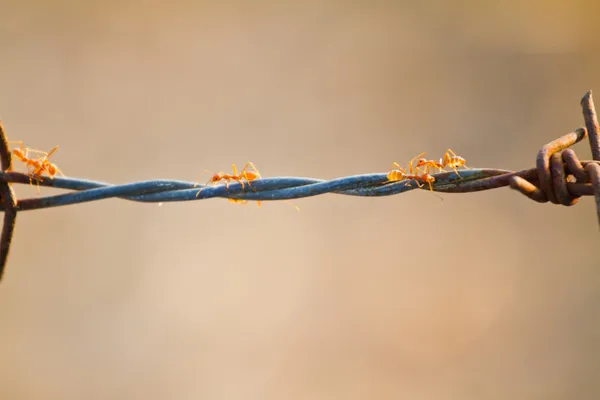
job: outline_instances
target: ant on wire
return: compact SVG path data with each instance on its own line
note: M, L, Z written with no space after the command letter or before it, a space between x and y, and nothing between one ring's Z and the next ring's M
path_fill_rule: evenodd
M30 186L32 183L32 179L35 179L38 184L38 191L39 189L39 182L45 171L45 173L53 180L56 174L64 175L57 165L49 161L49 157L58 150L58 146L56 146L48 152L41 151L23 147L23 141L18 141L20 147L13 149L13 155L27 166L30 179ZM43 157L39 157L35 159L29 157L30 151L39 154L43 154Z
M244 180L253 191L250 181L262 178L258 170L252 162L248 162L241 171L238 176L236 165L232 163L233 174L227 174L223 172L214 173L212 177L207 181L206 186L217 183L224 180L227 189L231 181L236 181L241 184L243 191L245 188ZM249 200L237 199L228 199L230 203L247 204ZM196 197L205 189L203 188L197 192ZM257 205L261 207L261 202L257 200ZM249 166L253 170L248 170ZM204 172L209 172L211 171L204 170Z
M216 184L221 181L225 181L226 188L228 188L230 182L235 181L241 184L243 191L245 188L245 183L253 190L251 183L251 181L262 178L259 171L252 162L248 162L238 175L237 169L235 164L232 165L233 174L227 174L223 172L214 173L212 177L208 181L206 185ZM250 200L240 199L232 199L227 199L231 203L247 205ZM285 202L288 203L298 211L300 211L299 207L288 201ZM260 200L256 201L258 208L262 204ZM197 197L204 188L203 188L195 195ZM211 171L204 170L204 172L209 172ZM251 167L251 170L247 169Z
M467 168L465 159L461 157L456 155L450 148L444 154L443 158L438 161L432 160L428 160L424 158L420 158L425 155L425 151L414 158L418 158L417 162L416 167L425 167L425 171L431 170L432 168L436 168L441 172L447 166L454 170L455 173L460 177L461 177L457 169L460 167Z
M413 168L413 164L414 160L423 154L413 158L409 163L409 174L398 163L394 162L391 166L396 168L392 169L387 175L388 181L392 182L397 181L408 180L407 185L411 183L414 180L418 187L420 188L424 186L424 184L428 184L431 192L432 190L432 185L435 181L435 177L426 172L420 175L418 173L419 171L417 167L415 172Z
M214 173L214 175L210 178L206 184L207 185L215 184L223 180L228 188L231 181L236 181L242 185L242 191L245 188L243 179L245 180L249 187L252 188L250 181L262 178L258 170L252 162L248 162L242 170L238 176L236 165L232 163L233 174L227 174L223 172ZM196 194L196 198L197 197L204 188L203 188ZM250 166L253 170L247 170ZM205 170L203 172L209 172L211 171Z
M388 181L393 182L407 180L409 181L406 184L407 186L414 180L418 187L420 188L424 186L424 184L428 184L432 192L432 185L435 181L435 177L427 173L419 175L408 173L398 164L395 162L391 165L396 168L391 170L387 175Z

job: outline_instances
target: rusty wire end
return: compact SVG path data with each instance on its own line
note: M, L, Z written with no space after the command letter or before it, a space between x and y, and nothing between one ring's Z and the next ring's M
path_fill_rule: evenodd
M529 198L539 202L550 202L567 206L574 205L583 193L583 186L592 179L592 192L596 198L598 219L600 224L600 187L593 181L597 179L599 166L594 163L580 162L574 152L567 148L587 137L588 135L594 161L600 161L600 130L591 90L582 97L581 104L584 118L585 126L547 144L539 151L536 159L537 173L539 188L535 185L522 177L510 176L509 181L510 187L521 192ZM574 177L577 182L572 184L569 177ZM589 194L589 189L584 191Z
M591 90L584 95L581 101L584 119L588 133L593 159L596 161L600 161L600 129L594 104ZM598 184L599 170L598 166L586 166L586 170L590 176L594 189L594 193L596 201L598 220L600 224L600 182Z
M595 109L591 90L584 95L581 101L585 123L588 133L593 159L600 162L600 129Z
M0 180L0 193L4 210L3 227L0 236L0 282L2 279L11 244L15 226L17 210L16 209L17 202L13 191L9 183L5 180ZM0 164L3 171L10 171L12 168L12 156L4 130L0 120Z

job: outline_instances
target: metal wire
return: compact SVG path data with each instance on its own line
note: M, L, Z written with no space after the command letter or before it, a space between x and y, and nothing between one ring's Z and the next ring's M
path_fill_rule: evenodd
M31 184L31 179L28 174L13 172L11 166L11 154L5 134L0 123L0 159L4 173L0 171L0 193L2 200L0 211L4 211L3 231L0 237L0 281L2 276L14 230L17 212L76 204L116 197L137 202L154 203L203 200L211 198L224 198L257 201L270 201L296 199L329 193L365 197L395 195L419 188L428 191L429 185L420 186L413 180L389 182L387 172L352 176L330 180L296 177L276 177L253 180L250 190L248 184L232 183L228 185L206 186L191 182L172 180L153 180L118 185L82 179L57 177L39 179L39 185L74 191L69 193L16 201L10 183ZM600 225L600 135L591 90L581 100L586 128L579 128L543 146L537 155L535 168L515 172L508 170L482 168L461 170L459 175L455 172L445 172L432 175L436 178L431 188L435 191L449 193L463 193L494 189L509 186L536 201L571 206L575 204L581 196L595 196ZM589 135L594 161L580 161L572 150L567 148L580 141Z
M2 200L3 209L4 213L2 233L0 235L0 280L2 280L4 269L8 256L16 222L16 209L17 201L13 191L7 181L0 181L0 196ZM1 121L0 122L0 164L3 170L12 170L12 155L9 148L8 143Z

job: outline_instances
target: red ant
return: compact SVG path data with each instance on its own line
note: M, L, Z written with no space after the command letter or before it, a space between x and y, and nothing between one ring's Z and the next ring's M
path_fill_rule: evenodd
M207 186L221 181L225 181L226 189L231 181L238 181L242 186L242 190L244 190L244 179L249 187L253 190L250 182L260 178L261 176L258 170L252 162L248 162L238 176L236 165L232 163L233 174L228 174L221 172L216 173L211 177L207 183ZM227 200L231 203L242 204L247 204L250 200L240 199L230 199ZM300 211L299 207L290 202L285 201L294 207L298 211ZM256 201L257 206L261 207L261 201ZM204 188L203 188L195 195L197 197ZM249 166L253 170L248 170ZM210 171L205 170L206 172Z
M432 190L432 185L435 181L435 177L427 173L426 172L420 175L416 174L413 168L413 163L415 159L421 155L413 158L409 163L409 174L397 163L395 162L391 165L396 168L391 170L387 175L388 181L397 181L408 180L407 185L411 183L414 180L418 187L421 188L425 183L429 185L431 192ZM418 173L418 167L417 170Z
M435 177L427 173L424 173L420 175L416 175L407 173L400 165L395 162L391 165L396 168L390 171L387 175L388 181L393 182L398 181L409 180L405 185L409 185L413 179L419 188L423 187L425 183L429 185L431 192L432 190L432 185L435 181Z
M243 179L245 180L249 187L254 190L249 182L261 178L261 176L258 170L252 162L248 162L238 176L236 165L232 164L233 175L222 172L215 173L209 180L206 185L216 184L224 179L227 189L231 181L236 181L240 183L243 191L245 187ZM228 199L230 203L247 204L249 200L237 199ZM257 205L261 207L261 202L257 200ZM195 195L197 197L204 188L203 188ZM252 170L247 170L250 166ZM211 171L203 170L207 173Z
M415 172L413 169L413 163L415 159L421 155L413 158L409 163L409 174L397 163L395 162L391 165L396 168L391 170L387 175L388 181L393 182L397 181L408 180L405 185L409 185L413 180L419 188L423 188L424 184L428 184L431 192L437 197L439 197L443 202L443 198L433 192L432 185L436 180L435 177L426 172L420 175L418 173L419 171L417 167Z
M461 157L456 155L451 149L448 149L442 158L438 161L432 160L428 160L424 158L420 158L425 155L425 152L415 157L420 159L417 161L416 168L424 166L426 172L432 168L435 168L441 171L447 166L453 169L456 174L460 177L460 175L457 168L462 167L467 168L465 159Z
M30 184L32 184L32 178L39 182L45 171L52 180L57 173L64 175L60 169L54 164L49 161L49 157L56 151L58 150L58 146L56 146L49 152L45 152L23 147L23 141L19 142L19 148L13 149L13 155L18 159L27 165L30 179ZM32 152L45 155L42 157L38 157L37 159L29 158L29 152ZM38 185L38 191L39 189L39 183Z
M50 162L48 159L57 149L58 151L58 146L56 146L42 158L38 159L42 164L39 169L34 170L34 175L40 175L45 171L52 180L57 173L64 176L62 172L57 166L56 164Z
M223 180L226 182L226 188L228 188L230 182L235 181L239 182L242 186L242 191L245 188L243 179L245 180L249 187L252 188L250 181L262 178L259 172L252 162L248 162L242 170L238 176L236 165L232 163L233 174L227 174L223 172L219 172L214 174L209 180L206 184L207 185L215 184ZM197 197L204 188L203 188L196 194L196 198ZM251 171L247 171L250 166L252 169ZM210 172L211 171L203 170L206 172Z

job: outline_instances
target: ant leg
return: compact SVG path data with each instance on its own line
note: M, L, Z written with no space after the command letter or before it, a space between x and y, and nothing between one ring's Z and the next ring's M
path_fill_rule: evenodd
M41 177L37 174L35 172L30 174L29 173L30 185L31 187L34 179L36 182L36 187L38 194L40 194L40 190L39 183L41 181Z
M239 177L235 176L233 177L223 178L226 179L226 188L228 189L230 183L232 179L233 180L239 183L242 187L242 191L246 190L245 189L244 183Z
M240 176L243 176L244 175L248 168L251 164L249 161L240 172ZM236 174L237 176L237 173Z
M20 145L18 146L20 150L21 150L23 154L25 154L25 150L23 146L23 141L9 141L6 143L17 143Z
M256 191L252 186L249 180L247 180L247 184L255 193ZM243 182L241 181L239 182L243 184Z
M432 191L431 194L432 194L437 197L443 202L444 201L443 197L439 195Z
M244 179L245 179L248 184L252 189L254 191L256 190L252 188L252 187L250 183L251 180L258 179L256 178L262 179L262 177L260 173L253 163L249 161L244 167L241 172L239 176ZM256 176L253 178L249 178L247 171L249 167L251 167Z
M443 156L443 158L439 161L441 161L441 165L445 167L450 163L452 157L450 152L448 151L446 151Z
M299 213L300 209L299 206L296 205L290 201L286 201L286 203L287 203L291 206L295 208L297 212L298 211Z
M43 169L40 167L35 167L31 165L28 165L28 173L30 184L31 187L32 185L33 179L35 179L37 184L38 176L40 176L42 172L43 174Z
M248 200L238 199L231 199L231 198L227 200L231 203L233 203L245 205L248 203Z
M236 165L234 164L232 164L232 167L233 175L236 176L238 175Z
M209 186L209 185L211 181L210 179L209 181L207 181L204 185L205 187ZM194 188L198 186L199 184L200 186L200 183L196 181L194 185ZM205 188L200 189L202 190Z
M452 156L457 157L457 156L451 149L447 149L446 153L450 153Z
M435 193L432 188L432 181L428 181L429 186L430 190L431 193L437 197L443 202L444 201L443 197Z
M28 153L30 152L34 152L34 153L47 155L48 153L43 151L26 148L24 146L23 141L10 141L7 143L17 143L19 144L19 148L24 156L27 157Z
M459 173L457 169L457 168L454 167L452 168L454 171L458 176L458 177L462 179L462 177Z
M58 150L59 146L57 145L47 153L41 152L42 153L46 155L42 158L46 160L52 155L52 154Z
M401 167L398 163L394 162L392 165L392 171L398 171L402 173L403 175L407 175L406 172L403 167ZM395 170L394 168L395 166Z
M411 175L414 173L413 170L413 163L416 159L420 158L426 154L426 152L422 152L422 153L416 156L412 159L410 160L409 165L409 171ZM417 168L418 170L418 167Z
M197 192L195 197L198 198L199 194L205 189L210 186L211 181L210 180ZM194 185L194 189L200 183L196 182Z
M252 162L249 161L246 165L244 169L245 170L247 169L245 168L251 167L254 172L256 172L259 177L261 177L261 175L259 171Z
M405 186L409 186L414 181L416 185L420 188L424 186L416 179L414 178L410 179L409 179L405 185Z
M209 179L204 185L196 194L196 199L202 191L208 187L213 185L210 184L215 182L212 181L212 179ZM198 186L199 184L200 183L196 182L195 181L194 188ZM204 170L204 171L209 172L211 171Z
M201 172L203 173L207 173L206 172L210 173L214 175L212 172L205 169ZM199 182L195 182L194 187L198 186L200 184ZM210 179L205 185L207 186L210 181Z
M65 176L63 172L56 166L54 166L56 170L61 176Z
M43 157L38 156L38 160L47 160L48 156L48 153L43 151L33 149L29 148L25 148L25 156L28 157L29 153L34 153L43 155ZM22 150L23 152L23 149Z

